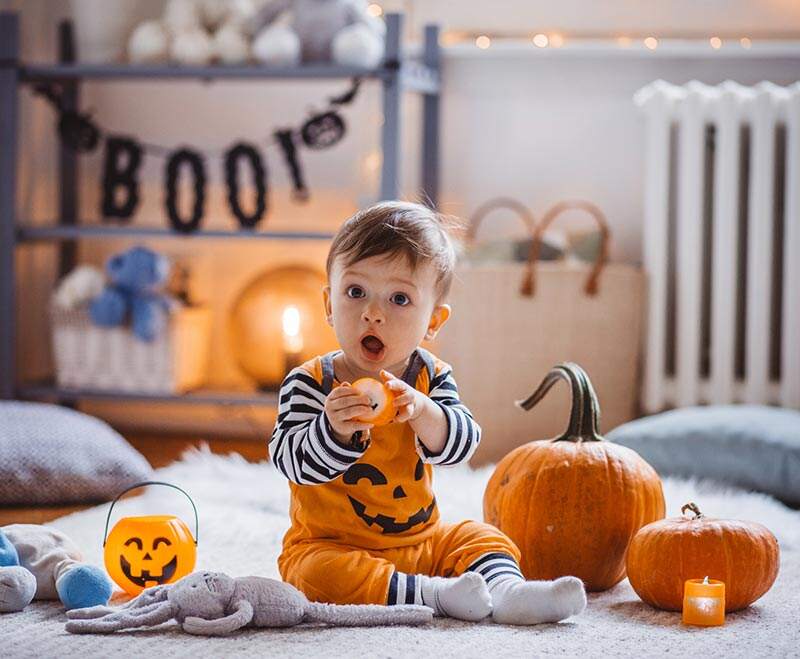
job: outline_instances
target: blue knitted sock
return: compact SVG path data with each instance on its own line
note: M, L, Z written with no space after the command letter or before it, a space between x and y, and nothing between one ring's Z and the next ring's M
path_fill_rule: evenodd
M0 567L7 566L15 566L19 565L19 557L16 549L0 528Z
M113 589L111 582L105 572L96 566L81 564L70 568L61 575L56 582L56 589L62 602L67 610L77 608L81 608L107 604Z

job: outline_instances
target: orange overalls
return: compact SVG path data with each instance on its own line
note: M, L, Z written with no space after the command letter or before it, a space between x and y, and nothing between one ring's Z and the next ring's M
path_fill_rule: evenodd
M291 527L284 537L283 551L277 562L283 579L305 593L310 600L340 603L386 603L390 580L395 571L433 576L458 576L484 554L496 552L512 555L518 563L521 554L513 542L494 527L480 522L466 521L455 524L441 523L432 488L432 467L422 459L431 457L421 448L418 453L415 435L408 422L372 428L370 442L364 454L334 478L318 484L299 484L290 480L291 498L290 511ZM290 409L309 410L339 384L333 373L333 353L311 360L295 370L304 381L305 392L289 389L289 376L280 390L285 419ZM413 355L403 379L428 395L430 381L450 367L419 348ZM273 440L283 432L281 414L273 436ZM316 383L318 391L308 391ZM292 409L292 399L299 402Z

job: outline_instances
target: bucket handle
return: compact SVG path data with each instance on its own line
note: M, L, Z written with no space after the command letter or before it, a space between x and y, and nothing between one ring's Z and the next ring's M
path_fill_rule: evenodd
M127 488L118 494L112 502L109 509L105 525L103 547L106 545L108 532L108 528L112 511L114 506L121 497L128 492L134 489L150 485L163 485L178 490L186 496L191 504L194 512L195 520L195 531L193 540L196 546L198 544L199 532L199 525L197 509L193 500L187 492L181 488L173 484L160 481L144 481L133 485Z

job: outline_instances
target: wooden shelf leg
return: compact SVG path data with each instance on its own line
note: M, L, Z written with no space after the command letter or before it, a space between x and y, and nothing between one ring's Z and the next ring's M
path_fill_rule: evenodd
M385 60L387 68L393 73L383 79L383 110L384 122L382 128L382 167L380 200L392 200L397 198L399 193L399 173L401 88L400 75L402 17L398 14L387 14L386 19L387 28Z
M16 322L15 277L17 129L18 95L19 20L16 14L0 12L0 399L11 399L15 397L16 368L15 360Z
M433 93L425 94L423 98L423 111L421 181L422 190L425 202L432 208L437 208L439 191L439 131L440 90ZM425 29L423 63L438 74L440 70L439 25L427 25Z
M59 145L59 224L75 226L78 220L78 199L79 167L78 154L60 140ZM62 64L75 62L75 51L73 29L70 21L63 21L59 26L59 59ZM77 262L77 242L66 240L59 245L58 277L61 278L72 270ZM62 102L65 110L78 110L80 83L75 79L62 82Z

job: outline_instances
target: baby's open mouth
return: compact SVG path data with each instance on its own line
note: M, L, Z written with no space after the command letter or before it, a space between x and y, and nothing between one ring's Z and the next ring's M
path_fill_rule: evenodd
M374 361L379 361L383 356L385 352L385 347L382 341L377 337L373 335L368 335L361 339L362 352L367 359Z

